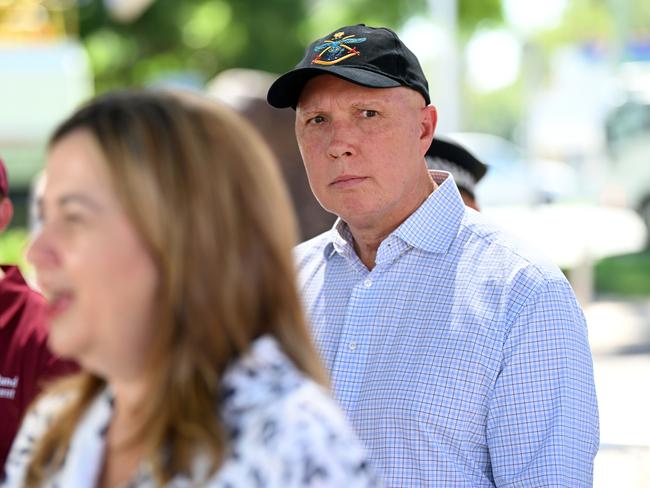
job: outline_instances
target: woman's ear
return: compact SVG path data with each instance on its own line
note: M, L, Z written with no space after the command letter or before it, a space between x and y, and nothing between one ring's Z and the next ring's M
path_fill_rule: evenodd
M4 231L11 221L13 214L13 205L11 201L8 197L3 197L0 201L0 232Z

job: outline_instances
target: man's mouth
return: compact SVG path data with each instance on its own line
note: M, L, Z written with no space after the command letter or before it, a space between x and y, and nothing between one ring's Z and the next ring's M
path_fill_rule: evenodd
M333 180L330 186L340 189L344 189L351 188L361 183L367 179L363 176L349 175L342 175Z

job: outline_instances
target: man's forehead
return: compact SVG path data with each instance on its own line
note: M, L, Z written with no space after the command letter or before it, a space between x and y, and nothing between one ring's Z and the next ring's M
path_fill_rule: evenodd
M380 88L368 87L331 75L326 74L317 76L309 80L305 85L299 97L297 107L298 109L317 104L322 100L328 99L332 97L338 100L355 101L353 100L371 101L377 103L384 103L388 104L402 100L418 98L423 100L423 97L416 91L404 86L385 88Z

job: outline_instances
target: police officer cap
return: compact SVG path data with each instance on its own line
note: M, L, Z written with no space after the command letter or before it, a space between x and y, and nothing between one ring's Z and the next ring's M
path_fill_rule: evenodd
M434 170L440 170L447 171L451 173L458 187L468 192L474 197L474 189L476 184L483 178L487 171L487 166L483 163L469 151L457 143L448 139L441 137L435 137L432 142L425 156L428 168Z

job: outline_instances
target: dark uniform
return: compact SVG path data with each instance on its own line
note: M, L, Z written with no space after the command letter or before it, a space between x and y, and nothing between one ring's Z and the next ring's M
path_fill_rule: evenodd
M433 140L425 156L428 168L432 170L443 170L451 173L460 191L465 204L477 210L479 209L476 201L475 192L475 186L483 177L487 171L487 166L479 160L469 151L457 143L445 138L437 137Z

